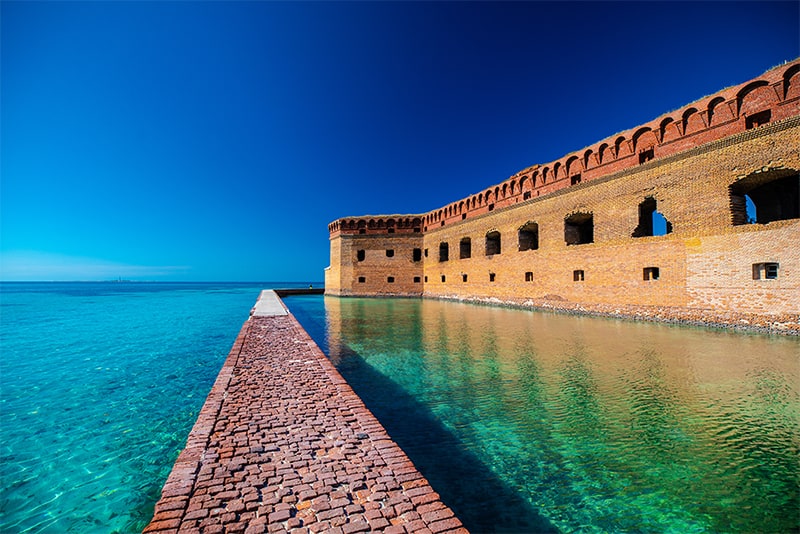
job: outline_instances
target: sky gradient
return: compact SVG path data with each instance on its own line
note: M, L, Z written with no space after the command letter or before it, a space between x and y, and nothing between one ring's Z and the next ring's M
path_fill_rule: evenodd
M340 217L369 214L423 213L488 187L533 164L546 163L702 97L747 80L800 55L800 2L769 2L353 3L205 2L1 2L0 11L0 280L56 280L321 281L329 259L327 224Z

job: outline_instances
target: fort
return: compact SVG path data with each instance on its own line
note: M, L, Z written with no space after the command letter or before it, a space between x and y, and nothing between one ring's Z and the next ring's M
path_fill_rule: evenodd
M529 166L500 183L424 214L345 217L330 223L330 265L325 271L325 294L340 296L409 296L439 298L654 319L763 328L800 333L800 62L793 60L741 85L733 86L551 162Z

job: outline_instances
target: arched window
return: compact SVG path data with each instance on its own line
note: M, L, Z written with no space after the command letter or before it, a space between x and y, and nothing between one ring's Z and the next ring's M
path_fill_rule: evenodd
M486 245L485 252L486 256L492 256L501 253L501 234L497 231L491 231L486 234Z
M519 229L518 234L519 251L535 250L539 248L539 231L537 223L529 221Z

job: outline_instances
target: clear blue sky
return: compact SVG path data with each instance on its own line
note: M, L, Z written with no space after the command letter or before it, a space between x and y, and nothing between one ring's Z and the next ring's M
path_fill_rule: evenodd
M131 278L153 280L320 281L329 259L327 223L348 215L425 212L499 182L526 166L550 161L730 85L740 83L800 54L799 2L381 3L163 2L5 2L0 3L1 279L22 280Z

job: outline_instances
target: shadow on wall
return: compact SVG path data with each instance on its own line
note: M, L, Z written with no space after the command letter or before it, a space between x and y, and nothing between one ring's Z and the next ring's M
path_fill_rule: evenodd
M477 456L461 447L458 441L435 417L429 410L396 384L370 367L361 356L347 346L342 346L338 370L391 436L440 495L443 502L451 508L469 531L477 533L502 532L554 533L559 531L532 506L498 478Z

